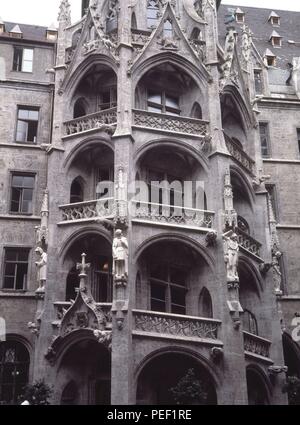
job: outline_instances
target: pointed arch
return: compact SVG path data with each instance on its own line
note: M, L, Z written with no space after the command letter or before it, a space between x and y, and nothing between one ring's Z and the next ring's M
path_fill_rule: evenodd
M131 29L136 29L138 28L136 15L134 11L131 16Z
M203 118L202 113L202 109L199 103L195 101L192 107L191 114L191 118L199 119L201 120Z
M226 104L226 98L230 99L234 106L235 106L238 113L240 117L241 124L244 131L246 133L253 123L253 114L249 105L245 101L240 92L236 87L231 85L227 85L223 90L221 98L221 102L223 105Z
M213 318L213 308L212 299L210 293L206 287L203 287L200 293L199 300L199 315L200 317Z
M70 192L70 202L71 204L83 202L84 200L84 181L82 177L81 176L77 176L73 181L71 185Z

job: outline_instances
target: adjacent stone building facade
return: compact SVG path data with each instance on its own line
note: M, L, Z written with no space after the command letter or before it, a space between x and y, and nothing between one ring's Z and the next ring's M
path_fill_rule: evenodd
M282 390L287 375L300 377L298 252L300 227L298 213L300 150L300 53L297 26L298 13L226 6L215 0L139 0L83 0L81 21L71 24L69 0L61 0L57 29L0 21L0 316L7 332L0 332L0 403L16 403L25 383L43 379L54 388L51 404L174 404L172 389L191 369L204 390L202 396L189 402L201 404L288 404L287 396Z

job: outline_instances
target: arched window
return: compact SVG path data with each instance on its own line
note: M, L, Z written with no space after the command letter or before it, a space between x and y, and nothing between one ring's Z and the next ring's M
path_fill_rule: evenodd
M248 223L243 217L239 216L238 217L238 228L244 232L248 234L250 234L250 227Z
M76 203L83 202L84 198L82 183L80 182L79 178L76 178L72 183L71 187L70 196L70 203L72 204Z
M201 32L199 28L194 28L192 31L190 39L194 41L201 40Z
M18 397L22 394L23 388L27 385L28 381L30 358L27 348L22 343L14 341L8 341L0 343L0 404L16 404L18 401Z
M259 372L249 367L246 372L247 380L248 403L248 405L269 405L268 395L265 382Z
M61 405L75 405L77 404L78 390L76 383L74 381L70 381L65 387L62 394L61 401Z
M82 99L78 99L75 103L74 108L74 114L73 112L74 119L81 117L86 115L86 110L84 105Z
M244 310L243 319L243 329L248 332L255 335L258 335L258 327L256 318L254 314L248 310Z
M137 23L136 14L133 12L131 16L131 29L137 29Z
M202 109L198 102L195 102L193 105L191 112L191 117L197 119L202 119Z
M201 317L212 318L213 316L213 312L212 301L211 296L207 288L204 287L201 292L200 294L199 301L199 316Z
M151 29L156 27L159 13L160 11L159 0L148 0L147 3L147 27Z

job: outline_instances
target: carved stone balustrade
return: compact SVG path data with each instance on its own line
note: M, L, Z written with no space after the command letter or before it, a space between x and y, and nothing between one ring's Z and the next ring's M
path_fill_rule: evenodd
M153 312L149 311L133 310L134 320L134 327L133 334L143 336L169 338L173 339L190 340L194 342L202 342L215 345L218 344L222 345L222 343L218 338L218 332L221 325L221 321L213 319L202 318L165 313Z
M260 252L262 245L247 233L243 231L239 228L236 228L236 233L238 237L238 241L240 246L250 253L256 256L256 257L260 257Z
M254 174L254 169L255 163L253 159L248 156L246 152L243 151L229 136L225 135L225 140L227 148L229 152L232 156L235 161L251 174Z
M151 31L148 31L136 29L132 29L131 32L131 36L132 44L136 46L136 47L140 47L142 48L149 40L151 35Z
M197 209L174 206L152 203L142 202L134 200L132 202L134 207L132 211L133 218L142 221L149 221L155 223L164 223L181 226L187 226L207 229L211 229L213 226L215 212L207 211Z
M270 351L271 341L245 331L243 331L244 341L244 348L245 354L254 356L252 355L263 357L270 360Z
M63 205L59 207L62 212L62 222L59 224L66 224L72 222L78 222L93 221L97 218L112 218L114 215L114 208L115 210L114 202L114 198L107 198L103 199L71 204Z
M205 137L208 133L208 122L201 120L192 118L156 113L151 112L142 110L133 110L133 114L134 126L145 128L155 129L160 130L171 132L176 132L186 134Z
M91 130L102 129L106 131L112 135L115 130L117 122L117 108L111 108L84 116L64 123L65 129L65 134L68 136L73 135Z

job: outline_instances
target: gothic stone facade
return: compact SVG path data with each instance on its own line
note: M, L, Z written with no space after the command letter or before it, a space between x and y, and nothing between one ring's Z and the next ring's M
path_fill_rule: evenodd
M174 404L171 390L191 368L203 387L205 396L195 401L204 404L287 404L287 396L281 391L287 375L300 376L300 355L297 331L300 303L298 276L300 183L298 178L300 125L299 64L298 34L293 32L300 14L224 6L214 0L177 0L167 1L91 0L82 3L83 18L72 25L68 0L61 0L58 29L0 22L0 153L0 308L1 324L6 323L6 335L0 335L0 399L2 404L15 403L25 383L43 379L54 388L52 404ZM160 186L157 202L150 193L142 199L132 185L136 180L153 189L162 182L203 182L195 197L184 194L185 208L180 207L177 189ZM104 181L114 182L104 187Z

